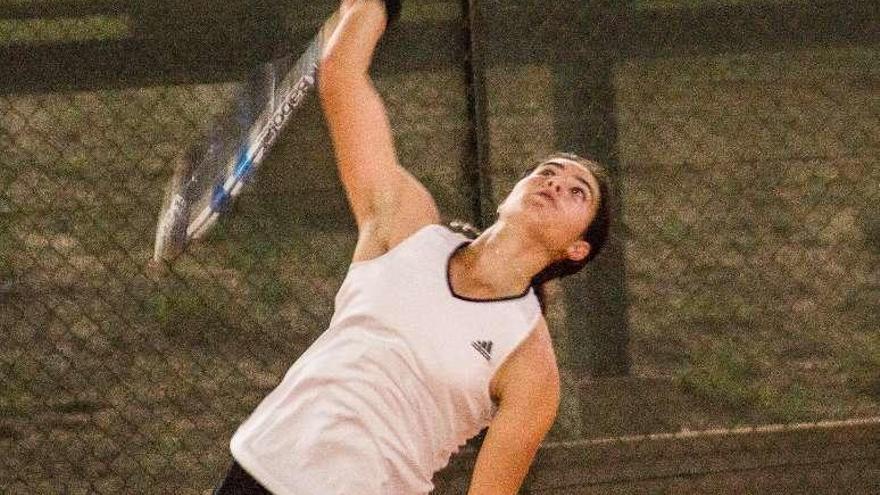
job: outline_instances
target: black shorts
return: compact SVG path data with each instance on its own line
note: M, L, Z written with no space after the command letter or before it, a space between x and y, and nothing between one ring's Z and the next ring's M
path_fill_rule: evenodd
M258 482L235 461L233 460L222 483L214 490L213 495L272 495L269 491Z

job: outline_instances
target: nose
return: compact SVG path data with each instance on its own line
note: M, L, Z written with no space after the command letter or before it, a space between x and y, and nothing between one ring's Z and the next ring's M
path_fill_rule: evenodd
M547 181L547 185L553 190L557 193L559 193L560 192L562 187L560 183L561 182L558 178L558 177L553 176L555 177L549 177Z

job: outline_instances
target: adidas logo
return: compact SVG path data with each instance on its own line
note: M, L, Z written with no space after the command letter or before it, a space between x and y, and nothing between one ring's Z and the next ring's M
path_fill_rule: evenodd
M493 344L491 341L475 341L470 345L476 350L488 361L490 360L491 356L491 352Z

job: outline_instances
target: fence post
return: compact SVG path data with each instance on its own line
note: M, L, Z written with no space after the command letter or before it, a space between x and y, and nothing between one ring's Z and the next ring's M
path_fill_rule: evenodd
M630 365L628 352L629 334L626 316L626 294L624 248L622 233L619 170L615 149L617 137L613 72L615 59L609 43L614 39L613 32L616 14L626 3L595 0L586 1L568 1L568 7L557 11L570 13L577 21L571 38L561 36L554 51L557 59L554 65L554 88L556 148L587 155L603 164L609 171L611 178L612 205L614 212L611 238L601 254L578 276L570 278L563 283L569 341L569 364L581 374L596 376L619 376L628 374Z

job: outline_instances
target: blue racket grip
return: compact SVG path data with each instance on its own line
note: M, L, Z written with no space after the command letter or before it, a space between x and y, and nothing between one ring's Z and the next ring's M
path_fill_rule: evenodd
M250 176L253 170L252 166L253 162L245 157L242 157L238 162L235 167L233 171L233 175L239 180L243 181L249 179Z

